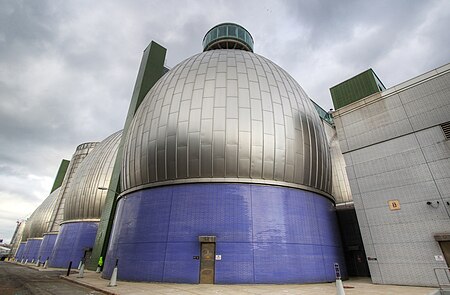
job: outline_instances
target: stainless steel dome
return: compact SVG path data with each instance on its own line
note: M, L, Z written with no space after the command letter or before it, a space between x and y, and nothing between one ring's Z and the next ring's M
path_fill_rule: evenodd
M122 177L122 191L129 192L146 187L178 183L207 182L238 182L270 184L300 188L318 192L331 198L331 163L327 142L321 122L308 96L293 78L273 62L254 53L241 50L212 50L195 55L176 66L158 81L145 97L132 122L125 141Z
M43 237L44 233L48 231L50 222L52 215L60 190L60 188L58 188L49 195L42 203L32 214L26 222L23 232L22 237L22 241L25 241L29 238L34 238Z
M110 181L115 160L117 153L122 131L119 131L111 135L94 147L94 149L84 158L74 175L70 190L67 195L64 208L64 216L63 221L94 219L98 220L101 216L107 191L97 189L100 187L108 187Z

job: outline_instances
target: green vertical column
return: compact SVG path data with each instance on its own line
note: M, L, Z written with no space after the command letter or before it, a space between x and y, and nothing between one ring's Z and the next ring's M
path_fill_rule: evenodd
M58 170L55 180L50 193L51 193L61 186L68 168L70 161L63 159Z
M105 258L113 222L114 221L117 195L121 191L120 184L120 177L122 165L123 153L123 147L127 131L136 112L145 96L153 86L162 76L164 72L164 64L166 52L165 48L153 41L152 41L144 51L130 104L116 158L110 183L107 194L105 203L100 221L92 254L92 257L88 263L87 268L92 270L96 269L98 261L101 256Z

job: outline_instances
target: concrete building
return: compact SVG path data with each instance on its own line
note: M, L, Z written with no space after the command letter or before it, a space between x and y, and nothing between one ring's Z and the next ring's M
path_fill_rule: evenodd
M386 90L371 69L332 88L331 91L336 110L333 114L341 149L344 156L351 190L373 283L408 285L435 286L437 282L433 269L437 267L448 267L450 263L450 88L450 65L448 64Z

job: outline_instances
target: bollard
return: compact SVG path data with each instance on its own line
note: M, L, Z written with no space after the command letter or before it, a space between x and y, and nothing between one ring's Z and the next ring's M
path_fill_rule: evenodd
M344 292L343 284L341 279L336 279L336 294L339 295L345 295L345 290Z
M43 268L46 269L47 269L48 265L48 259L49 259L48 257L44 263Z
M66 276L69 276L70 274L71 269L72 265L72 261L70 261L67 272Z
M82 265L82 260L80 260L79 264L77 269L80 270Z
M20 263L23 264L24 263L24 259L22 258Z
M334 265L336 280L336 294L339 295L345 295L345 290L344 292L343 284L341 278L340 272L340 268L338 263L335 263Z
M117 286L117 280L118 264L118 259L116 259L116 263L111 276L110 282L108 286L108 287L112 287Z
M40 265L40 259L38 258L35 265L37 267L41 266Z
M26 259L24 264L27 264L28 263L28 259Z
M85 267L84 263L82 263L80 269L79 274L78 272L77 278L84 278L84 271Z

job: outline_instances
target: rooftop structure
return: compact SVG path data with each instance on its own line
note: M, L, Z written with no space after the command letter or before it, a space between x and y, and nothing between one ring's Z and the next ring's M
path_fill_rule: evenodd
M238 24L230 23L223 23L215 26L208 31L205 36L203 40L203 50L205 51L217 49L239 49L253 52L254 43L253 38L249 32L244 28Z
M380 92L386 89L381 81L372 69L369 69L331 88L330 89L331 94L333 102L335 109L338 109L344 106L375 93Z

